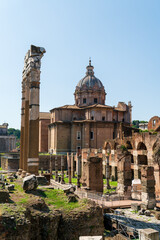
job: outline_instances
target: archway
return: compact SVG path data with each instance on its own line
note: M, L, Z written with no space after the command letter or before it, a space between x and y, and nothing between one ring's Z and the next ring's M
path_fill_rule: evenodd
M148 162L147 153L145 152L147 149L146 145L142 142L139 142L137 147L138 153L138 160L137 158L138 162L138 165L148 165Z

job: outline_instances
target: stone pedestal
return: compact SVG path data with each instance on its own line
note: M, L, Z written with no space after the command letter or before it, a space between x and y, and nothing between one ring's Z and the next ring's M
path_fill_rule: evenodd
M84 163L82 175L82 187L83 187L87 190L99 192L103 193L103 181L102 164L102 158L98 157L99 156L91 157L90 156L87 158L87 162Z
M132 182L131 165L131 155L126 155L119 161L117 166L118 170L118 180L117 193L123 196L128 199L131 199L131 186Z
M155 193L155 186L154 171L154 167L147 166L143 166L141 169L141 179L142 191L141 195L142 203L142 208L148 209L152 209L156 206Z

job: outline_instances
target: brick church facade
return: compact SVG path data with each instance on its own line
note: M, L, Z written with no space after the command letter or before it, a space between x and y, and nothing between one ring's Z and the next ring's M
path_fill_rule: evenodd
M99 79L95 77L93 69L95 68L91 65L91 61L89 61L89 65L85 68L87 69L86 75L77 85L74 93L75 101L75 105L65 105L61 107L55 108L50 111L50 123L48 126L48 150L54 153L59 153L76 152L84 148L92 148L97 149L102 147L106 139L113 139L119 137L120 125L130 126L132 121L131 117L132 109L131 102L128 102L128 105L123 102L119 102L117 107L112 107L105 104L106 93L104 87L102 83Z

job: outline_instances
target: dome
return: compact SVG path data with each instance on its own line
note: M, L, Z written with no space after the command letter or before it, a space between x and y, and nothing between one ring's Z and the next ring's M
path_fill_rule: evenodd
M87 68L86 76L78 82L77 86L75 87L80 88L86 87L84 88L91 88L95 87L98 88L104 88L103 84L102 83L99 79L94 76L94 70L93 72L94 67L91 64L91 60L89 60L89 65L85 68Z
M105 105L105 99L106 93L104 87L102 83L99 79L94 76L94 70L93 72L94 67L91 64L91 60L89 60L89 65L85 68L87 69L86 76L78 82L74 93L75 99L75 105L80 107L84 107L95 104L100 104Z
M103 86L102 82L97 78L95 76L91 76L90 75L86 76L82 79L81 79L77 85L77 87L82 88L84 85L88 87L89 88L91 88L95 86L96 85L100 88L104 87Z

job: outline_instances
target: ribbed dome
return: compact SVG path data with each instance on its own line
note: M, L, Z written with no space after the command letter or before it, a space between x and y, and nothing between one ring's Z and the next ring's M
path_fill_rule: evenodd
M75 105L79 107L84 107L95 104L99 104L104 105L105 103L105 99L106 93L104 87L102 83L99 79L94 76L94 70L93 72L94 67L91 64L91 60L89 60L89 65L85 68L87 69L86 76L78 82L74 93L75 99Z
M94 67L91 65L91 61L90 59L89 64L86 68L87 68L86 76L78 82L77 87L80 88L85 87L89 88L93 88L95 86L101 88L103 88L103 84L102 83L99 79L94 76L94 70L93 72Z
M96 85L100 88L104 87L103 86L102 82L97 78L95 76L91 76L89 75L80 80L78 84L77 83L77 87L81 88L85 85L89 88L91 88L95 86Z

